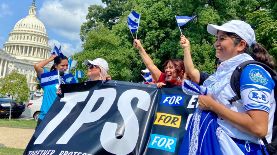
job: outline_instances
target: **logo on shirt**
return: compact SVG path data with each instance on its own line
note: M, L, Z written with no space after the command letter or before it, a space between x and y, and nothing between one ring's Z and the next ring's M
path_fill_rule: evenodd
M149 144L148 143L148 148L152 148L166 151L171 152L175 152L177 138L167 136L156 134L151 134L151 138Z
M264 92L256 90L252 90L252 92L251 90L248 96L250 100L260 103L264 103L265 104L269 102L268 99L268 97Z
M266 85L268 83L268 79L263 76L259 71L258 69L254 69L250 70L249 76L251 80L252 81L256 83L261 83L259 84Z
M162 97L160 104L167 106L182 106L184 105L184 101L185 97L180 95L167 95L163 94Z
M168 114L166 113L161 113L157 112L156 115L157 116L155 121L154 124L159 125L172 127L179 128L181 123L181 116Z

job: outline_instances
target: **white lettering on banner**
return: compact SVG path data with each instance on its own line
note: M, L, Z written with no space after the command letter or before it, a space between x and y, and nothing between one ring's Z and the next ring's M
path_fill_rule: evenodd
M122 116L124 121L124 125L125 129L123 137L120 139L116 139L115 135L117 128L117 124L115 123L107 122L105 123L102 131L100 136L100 140L101 144L105 150L111 153L116 154L129 154L135 147L139 134L139 123L137 118L135 114L132 109L131 102L134 98L138 98L138 102L137 107L145 111L148 111L151 102L151 98L149 94L147 92L140 90L132 89L124 92L120 97L118 101L118 109Z
M164 103L168 102L170 104L168 105L175 104L181 104L180 101L182 100L182 96L168 96L168 98L167 96L163 102Z
M34 144L40 144L44 142L44 141L51 133L63 120L71 111L75 106L76 106L77 102L81 102L85 100L87 98L89 91L84 91L86 92L82 92L66 93L64 94L64 98L61 99L61 102L65 102L65 104L62 110L49 122L43 130L35 141Z
M187 119L185 129L187 130L190 120L193 115L194 114L189 114Z
M94 122L100 119L101 119L101 117L105 115L111 107L116 97L116 89L112 88L108 88L106 89L95 90L91 97L86 105L83 110L75 121L70 127L64 134L57 142L56 144L67 144L68 142L76 132L83 124L88 123ZM104 98L104 99L99 108L95 111L91 111L96 104L97 102L100 98Z
M199 101L196 99L198 99L198 95L193 95L191 98L189 103L188 104L187 108L194 108L198 107L198 102L195 101ZM194 103L194 104L193 105L193 103Z

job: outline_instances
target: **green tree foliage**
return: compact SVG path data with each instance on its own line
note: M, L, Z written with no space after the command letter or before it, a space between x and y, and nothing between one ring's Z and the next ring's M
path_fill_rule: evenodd
M198 15L194 21L187 24L182 30L184 35L189 38L191 43L193 60L197 67L202 71L213 72L215 56L213 44L215 41L215 37L207 33L206 27L208 23L220 24L233 19L240 19L250 23L255 30L257 38L257 42L262 43L276 59L277 57L277 40L276 5L274 0L236 0L232 1L226 0L152 0L116 1L106 0L102 0L106 7L98 6L90 6L87 21L82 25L81 32L81 37L84 41L84 51L77 55L78 60L91 59L98 57L104 57L109 62L113 79L122 80L137 81L141 80L140 75L140 70L145 68L137 52L132 46L132 42L133 38L129 31L126 23L127 17L131 10L135 10L141 14L141 20L137 38L141 39L146 50L153 59L155 64L162 70L162 65L167 59L174 58L183 58L183 52L179 44L180 33L175 20L175 15L189 15L187 16Z
M28 100L29 96L29 88L28 88L26 76L18 73L16 72L11 72L10 74L1 79L0 89L0 93L4 95L10 95L14 98L13 99L19 102L23 102Z

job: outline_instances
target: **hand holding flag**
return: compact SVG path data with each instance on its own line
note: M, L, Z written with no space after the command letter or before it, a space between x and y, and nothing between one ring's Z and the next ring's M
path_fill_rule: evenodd
M140 14L136 13L138 12L132 11L131 12L128 16L127 23L131 33L134 39L133 33L136 33L136 39L137 37L137 32L139 27L140 19Z

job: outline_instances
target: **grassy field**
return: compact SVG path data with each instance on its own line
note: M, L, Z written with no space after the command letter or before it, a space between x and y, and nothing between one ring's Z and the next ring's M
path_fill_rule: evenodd
M3 147L0 146L0 155L22 155L24 151L24 149L9 148Z
M34 129L36 126L36 121L32 119L33 120L21 120L11 119L13 120L5 119L0 119L0 127L8 127L19 128L23 128Z

